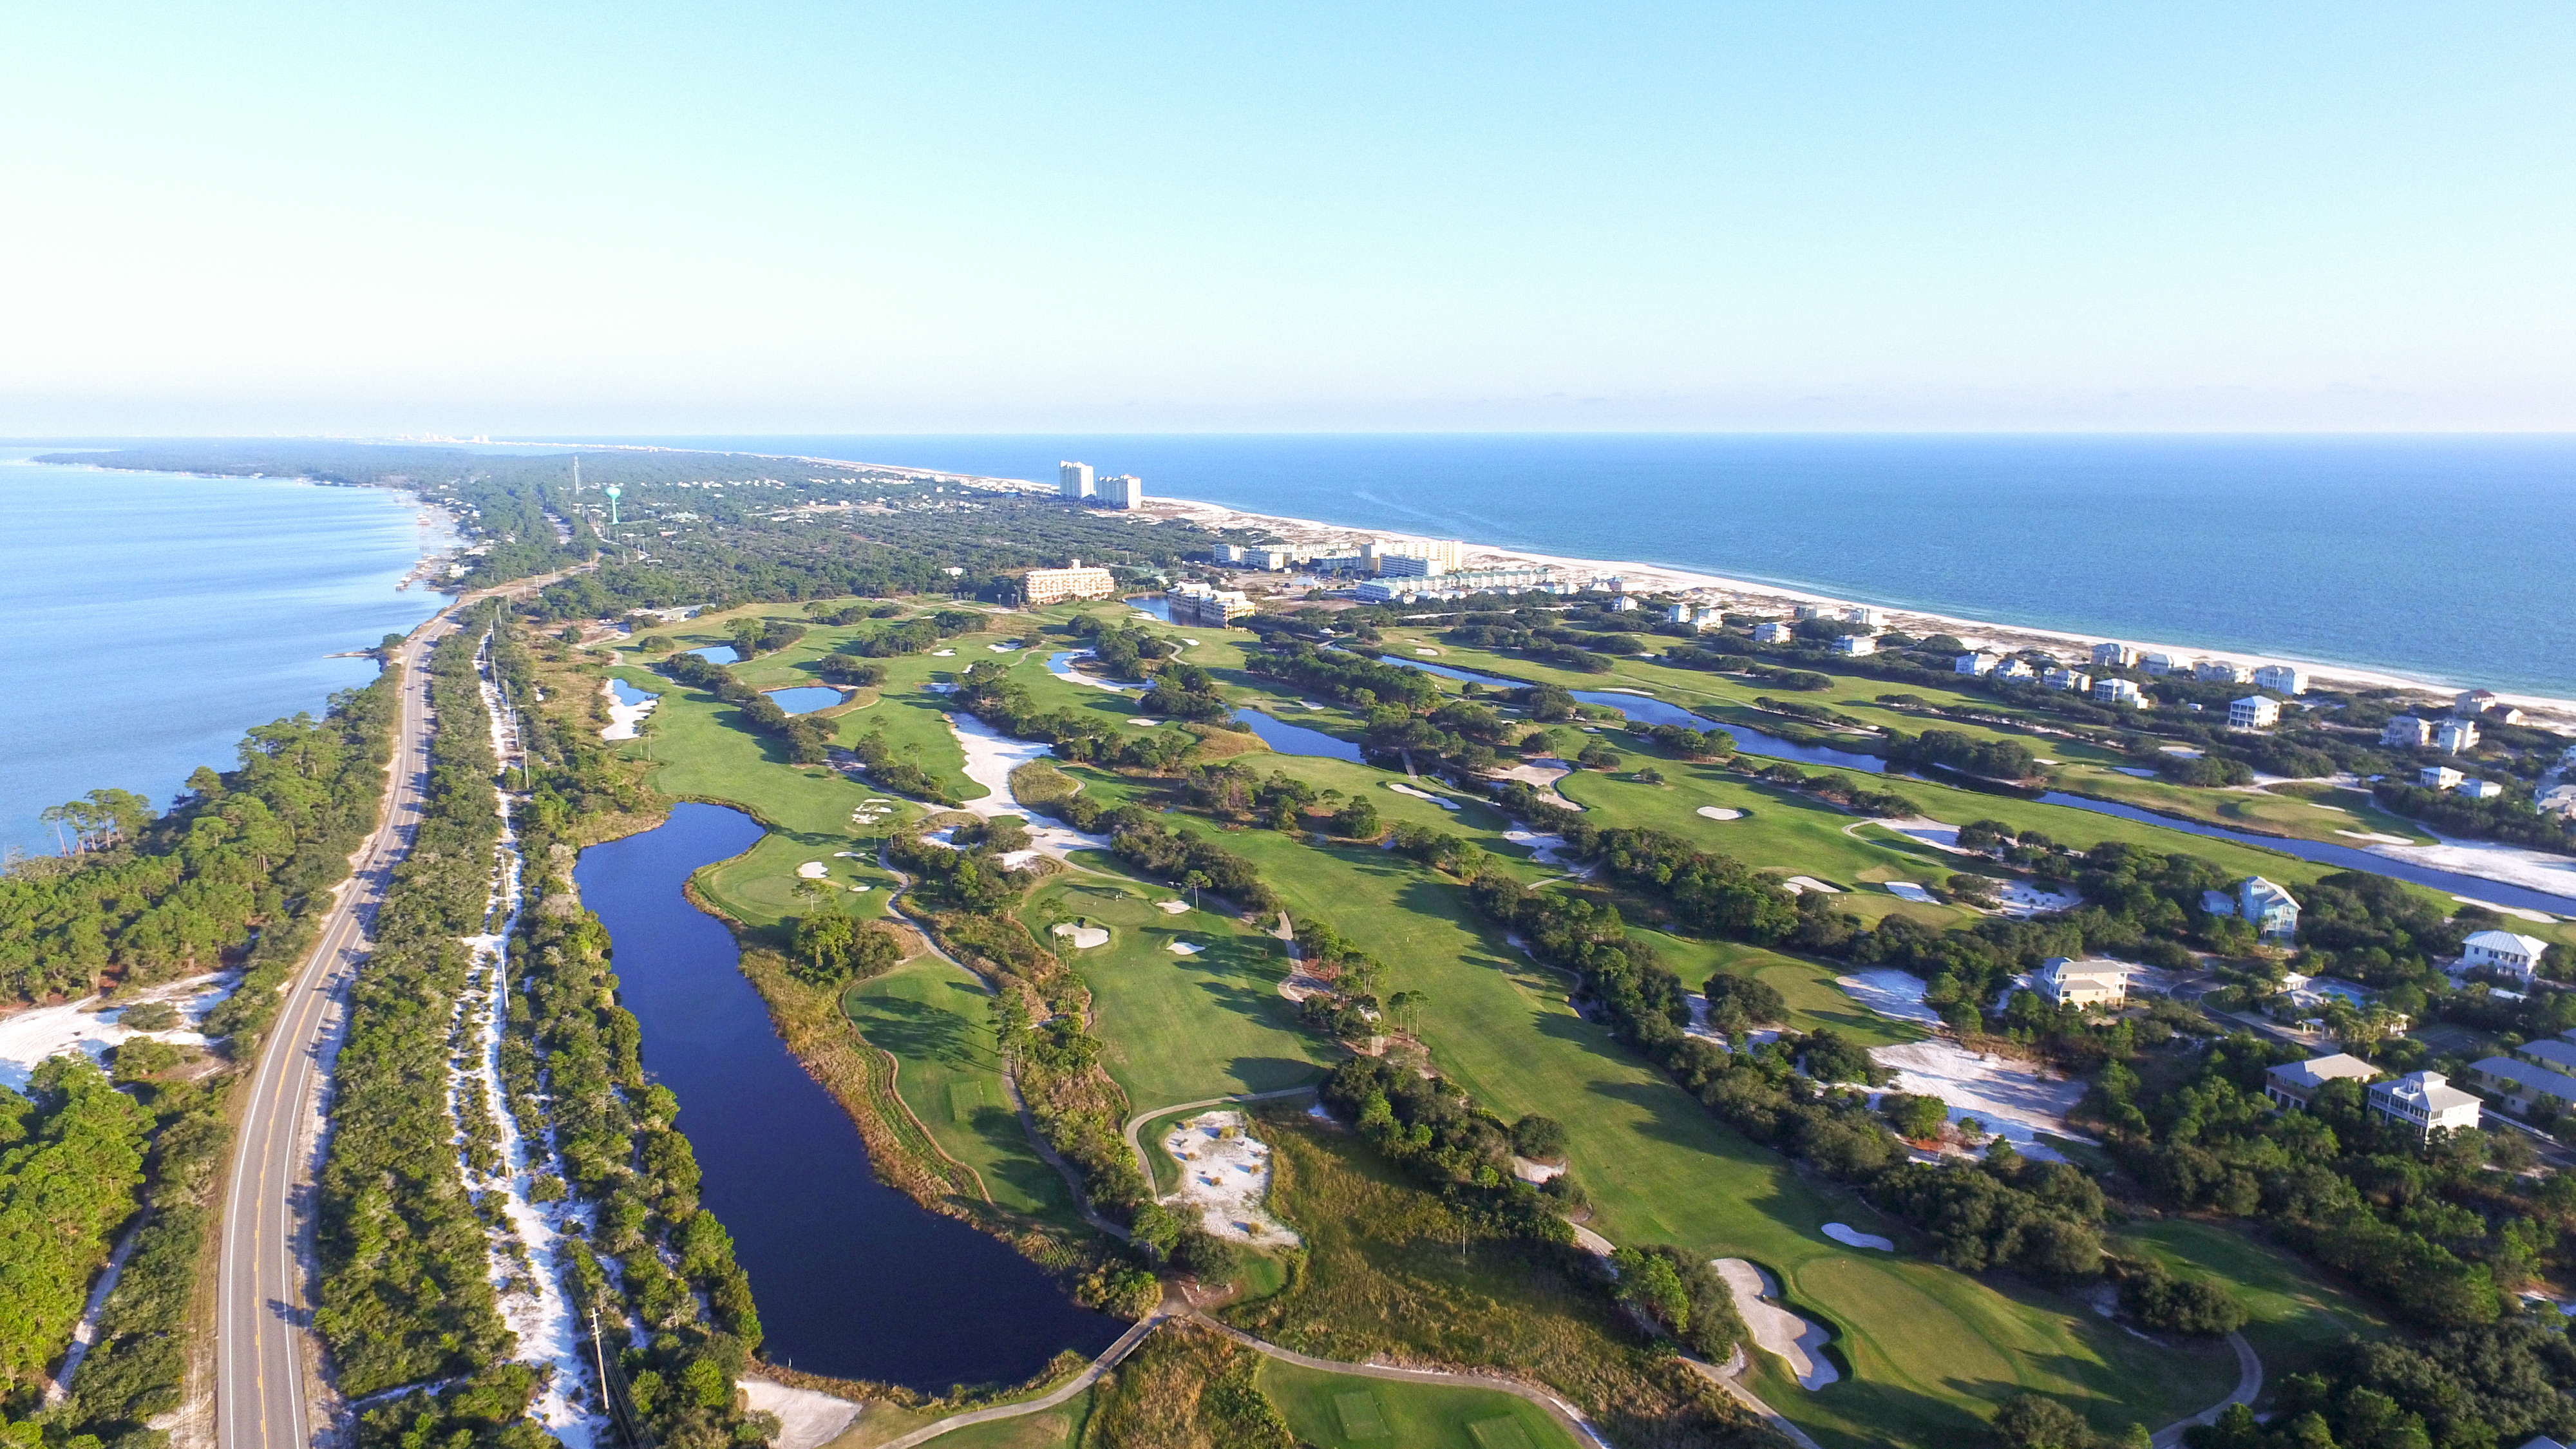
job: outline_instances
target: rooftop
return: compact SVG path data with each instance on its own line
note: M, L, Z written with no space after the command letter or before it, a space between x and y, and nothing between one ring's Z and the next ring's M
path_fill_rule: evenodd
M2267 1075L2288 1086L2314 1090L2329 1081L2341 1079L2366 1080L2381 1075L2380 1070L2368 1062L2349 1054L2337 1053L2301 1062L2277 1065L2269 1069Z

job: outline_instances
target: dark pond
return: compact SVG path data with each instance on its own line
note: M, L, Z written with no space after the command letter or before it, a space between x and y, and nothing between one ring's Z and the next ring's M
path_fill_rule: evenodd
M1232 718L1249 725L1252 731L1275 751L1286 754L1329 757L1358 763L1363 761L1362 752L1356 744L1319 730L1282 721L1260 711L1246 707L1235 709Z
M737 662L740 657L738 652L732 645L715 645L702 647L687 651L720 665L730 665Z
M688 904L681 887L696 868L741 853L763 835L759 824L732 808L683 803L655 830L583 851L575 875L584 899L612 932L621 999L641 1022L643 1063L683 1104L679 1121L703 1169L702 1201L729 1228L757 1299L771 1359L805 1371L943 1392L954 1384L1018 1382L1068 1347L1090 1357L1105 1349L1126 1325L1074 1306L1043 1272L999 1241L921 1207L873 1178L864 1144L839 1104L801 1068L772 1027L764 1001L738 968L737 948L727 927Z
M644 691L621 679L611 678L608 683L619 705L630 707L643 704L657 698L656 694Z
M797 686L765 691L765 696L791 717L840 704L845 696L840 689L824 686Z

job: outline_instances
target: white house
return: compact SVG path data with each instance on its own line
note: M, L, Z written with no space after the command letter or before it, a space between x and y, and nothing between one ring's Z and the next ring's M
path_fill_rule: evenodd
M2253 675L2253 681L2258 687L2297 697L2307 692L2310 682L2306 672L2293 666L2270 665L2257 668Z
M1957 656L1954 662L1954 673L1982 677L1994 672L2000 661L1997 656L1982 652L1974 652Z
M2419 787L2437 790L2450 790L2462 784L2464 777L2460 771L2446 766L2426 766L2419 769L2418 782Z
M2095 702L2134 708L2145 708L2145 698L2136 684L2129 680L2118 678L2105 678L2095 681L2091 693Z
M2056 1005L2103 1005L2115 1007L2124 1004L2130 976L2134 968L2113 960L2048 957L2034 981L2041 995Z
M2261 940L2285 945L2294 942L2301 906L2285 889L2259 876L2250 876L2241 881L2233 895L2217 891L2204 891L2202 897L2203 910L2215 916L2238 916L2254 924Z
M1840 610L1839 617L1842 621L1873 629L1884 628L1885 616L1882 610L1863 606L1856 606Z
M2474 1129L2479 1122L2481 1103L2473 1094L2449 1086L2443 1073L2418 1070L2391 1081L2373 1085L2369 1090L2370 1110L2414 1130L2421 1138L2428 1139L2436 1131Z
M2432 723L2412 715L2401 715L2389 720L2384 727L2380 739L2381 744L2406 748L2420 748L2430 744L2433 732Z
M2091 651L2091 662L2098 667L2125 668L2135 667L2139 663L2141 655L2139 650L2133 646L2116 643L2102 643L2094 646Z
M1687 602L1680 602L1668 606L1665 615L1667 622L1688 624L1697 622L1697 607Z
M2475 722L2468 720L2445 720L2433 729L2433 747L2445 753L2458 753L2475 747L2479 742L2479 732Z
M2062 667L2049 670L2042 676L2043 682L2050 689L2081 694L2089 691L2093 682L2090 675L2080 671Z
M2193 667L2194 678L2201 681L2229 684L2251 683L2251 670L2246 666L2227 660L2203 660Z
M2348 1054L2338 1053L2301 1062L2274 1066L2267 1070L2265 1093L2276 1105L2286 1108L2305 1109L2319 1090L2330 1081L2344 1079L2368 1081L2380 1075L2379 1070L2368 1062Z
M1621 592L1611 599L1606 608L1613 612L1628 612L1638 610L1640 606L1636 598Z
M2474 799L2488 799L2497 798L2504 794L2504 786L2499 783L2479 778L2463 778L2459 784L2459 793Z
M1794 625L1788 622L1769 621L1757 625L1753 632L1753 638L1757 643L1778 644L1792 642L1795 637Z
M2483 689L2471 689L2455 696L2454 713L2463 718L2475 718L2496 702L2498 697L2491 691Z
M2541 957L2551 943L2541 939L2500 930L2485 930L2466 937L2458 969L2464 971L2484 968L2525 981L2532 980Z
M2014 680L2028 680L2035 677L2036 672L2027 661L2017 658L2009 658L2002 661L1994 671L1995 677Z
M2197 662L2192 657L2173 655L2159 651L2148 651L2141 656L2140 666L2151 675L2159 677L2174 673L2191 674L2195 671Z
M1841 635L1836 638L1833 646L1836 652L1852 656L1863 656L1873 654L1877 646L1876 639L1867 635Z
M2241 698L2230 703L2228 713L2228 728L2240 730L2255 730L2271 728L2278 723L2280 712L2279 702L2267 696L2256 695Z
M2560 784L2535 791L2534 806L2540 813L2576 819L2576 782Z

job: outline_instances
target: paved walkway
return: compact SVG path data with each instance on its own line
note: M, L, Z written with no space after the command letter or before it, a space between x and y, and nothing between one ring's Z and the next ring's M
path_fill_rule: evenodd
M2250 1404L2260 1395L2264 1382L2264 1371L2259 1358L2241 1333L2230 1332L2228 1341L2236 1356L2240 1372L2239 1382L2229 1396L2210 1408L2158 1431L2151 1437L2155 1449L2177 1449L2183 1442L2186 1431L2192 1427L2213 1424L2226 1409L2238 1404Z
M1728 1363L1722 1368L1686 1354L1679 1356L1688 1367L1710 1381L1799 1449L1821 1449L1815 1440L1736 1380L1749 1367L1748 1350L1740 1343Z
M1135 1324L1079 1374L1041 1398L961 1413L938 1421L885 1444L880 1449L908 1449L958 1429L981 1423L1023 1416L1061 1405L1082 1393L1131 1352L1156 1327L1178 1313L1168 1299L1153 1314Z

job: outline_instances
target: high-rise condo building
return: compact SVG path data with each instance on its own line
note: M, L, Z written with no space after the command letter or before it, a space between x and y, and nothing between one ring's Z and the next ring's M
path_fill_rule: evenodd
M1086 500L1094 496L1095 490L1094 474L1091 465L1082 462L1060 461L1060 497L1069 500Z
M1140 507L1145 496L1141 479L1133 475L1120 474L1104 477L1098 480L1097 499L1104 506L1121 509L1134 509Z

